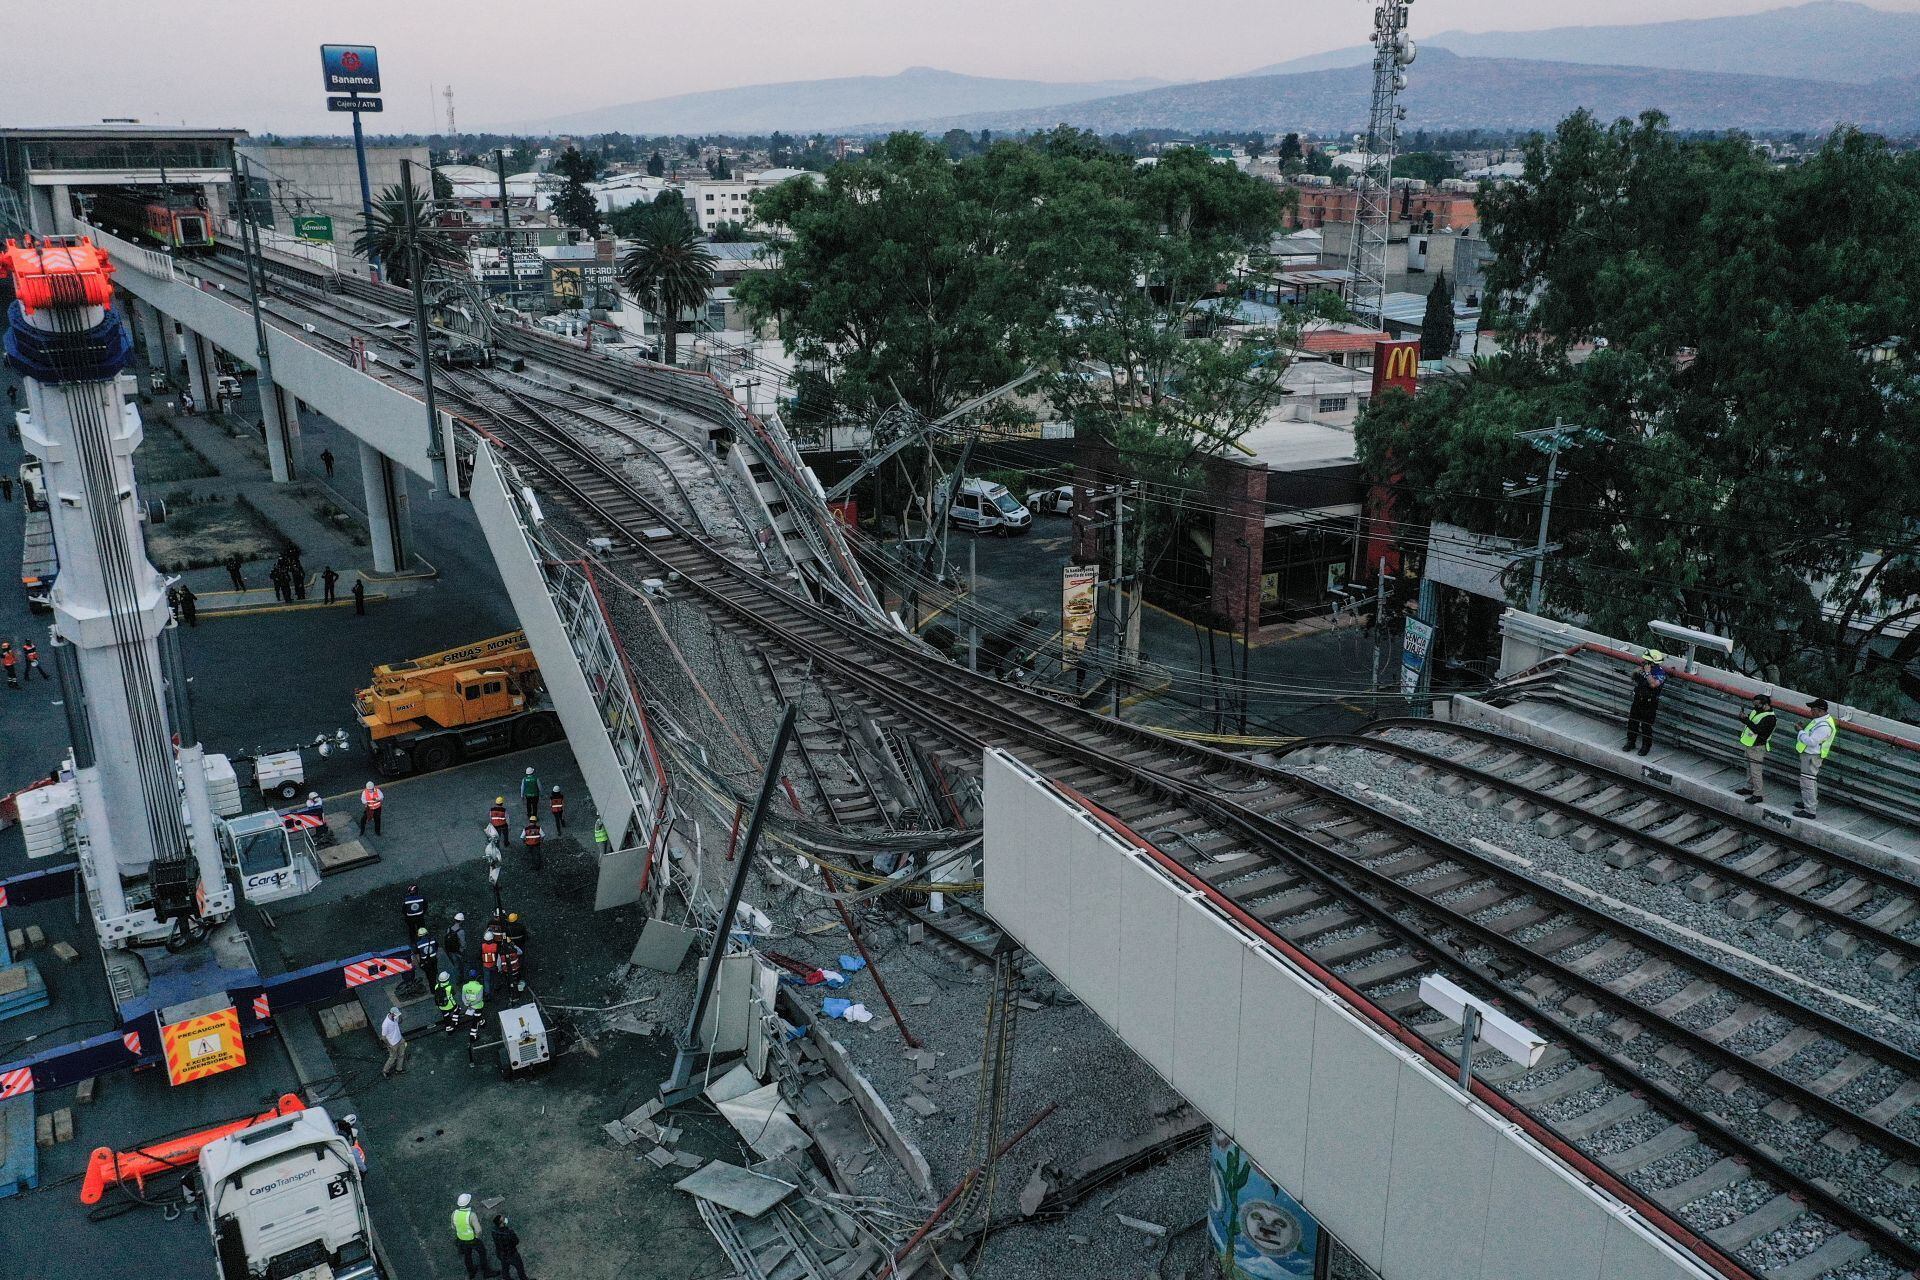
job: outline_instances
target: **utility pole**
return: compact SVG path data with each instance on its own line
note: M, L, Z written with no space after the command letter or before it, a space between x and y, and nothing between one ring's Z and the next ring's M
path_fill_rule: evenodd
M1374 640L1371 689L1378 690L1380 686L1380 672L1383 655L1387 573L1387 560L1384 555L1378 560L1376 602L1374 621Z
M969 542L969 578L968 665L970 671L978 673L978 614L976 549L978 544L977 539Z
M292 479L291 454L277 387L273 380L267 333L262 308L265 280L265 269L258 228L252 218L250 162L244 157L238 157L234 179L240 189L239 216L256 342L255 358L256 382L272 478L275 483L287 483Z
M671 1107L696 1095L699 1089L691 1083L692 1065L698 1049L699 1026L711 998L754 856L767 810L781 779L781 764L795 727L796 706L790 702L786 707L764 770L761 786L742 841L724 906L716 922L712 949L703 968L690 1015L676 1046L676 1057L669 1076L659 1087L660 1097Z
M424 291L425 259L420 250L420 231L411 160L401 161L402 197L405 205L408 233L407 254L413 301L417 343L417 354L421 371L429 434L427 449L434 489L444 494L448 487L446 467L439 426L434 383L431 344Z
M505 149L497 148L495 153L502 229L502 244L507 273L510 305L515 305L511 300L516 297L518 290L517 272L513 247L510 211L508 196Z
M1545 559L1551 550L1548 539L1552 502L1558 477L1557 464L1561 452L1583 429L1566 424L1557 418L1554 427L1521 433L1518 437L1527 441L1548 454L1548 466L1544 484L1541 514L1536 546L1532 554L1534 560L1529 597L1528 612L1538 615L1543 603Z
M1125 601L1128 577L1126 563L1125 522L1126 490L1118 485L1114 493L1114 558L1112 583L1114 660L1111 681L1111 714L1116 718L1120 717L1121 689L1126 633Z

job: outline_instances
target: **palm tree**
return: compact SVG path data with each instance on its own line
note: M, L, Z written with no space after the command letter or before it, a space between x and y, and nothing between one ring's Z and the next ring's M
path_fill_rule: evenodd
M663 210L643 223L632 247L621 264L621 281L640 303L660 318L664 333L665 362L676 364L677 336L681 316L688 310L704 306L711 292L717 259L703 244L692 221L681 210Z
M461 263L463 254L434 219L433 205L426 193L415 189L411 217L403 190L391 185L379 195L371 214L354 237L355 252L381 264L386 281L400 286L411 284L411 264L416 254L427 265Z

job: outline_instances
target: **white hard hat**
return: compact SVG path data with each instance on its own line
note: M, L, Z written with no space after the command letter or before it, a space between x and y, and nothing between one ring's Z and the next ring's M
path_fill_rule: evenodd
M437 974L437 981L444 983L450 981L450 976L446 971L442 970Z
M373 780L367 780L365 784L364 784L366 788L374 788L375 784Z
M314 804L323 802L321 796L316 792L309 792L307 799L307 804Z
M453 918L455 922L464 922L465 917L463 912L457 912Z
M472 1201L472 1197L470 1193L462 1192L457 1199L457 1206L464 1208L470 1206Z
M525 773L530 776L534 774L535 770L531 765L525 768Z

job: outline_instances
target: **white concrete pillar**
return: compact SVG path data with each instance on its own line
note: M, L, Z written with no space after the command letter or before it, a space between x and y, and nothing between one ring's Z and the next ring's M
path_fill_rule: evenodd
M274 483L288 483L293 477L293 455L290 436L285 422L283 396L284 392L261 375L256 380L256 384L271 476Z
M174 372L176 358L165 338L166 319L153 305L133 297L132 302L139 333L148 365L165 373L171 382Z
M408 563L408 550L406 546L405 474L374 447L364 442L359 442L360 462L375 572L394 573L402 571Z
M67 235L78 234L78 225L72 211L73 204L71 188L65 185L53 185L49 189L54 228L57 234Z
M217 407L217 386L212 344L189 327L183 330L184 352L188 367L187 387L193 396L198 412L205 414L213 413Z

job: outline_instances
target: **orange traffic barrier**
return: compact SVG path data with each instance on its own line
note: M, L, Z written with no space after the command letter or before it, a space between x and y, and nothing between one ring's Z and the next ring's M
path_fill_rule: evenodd
M258 1115L224 1123L193 1134L122 1152L103 1147L95 1149L91 1154L81 1194L82 1203L92 1205L102 1199L108 1187L130 1181L141 1191L147 1179L195 1162L202 1148L215 1140L251 1126L304 1110L306 1105L295 1095L287 1094L281 1096L274 1108Z

